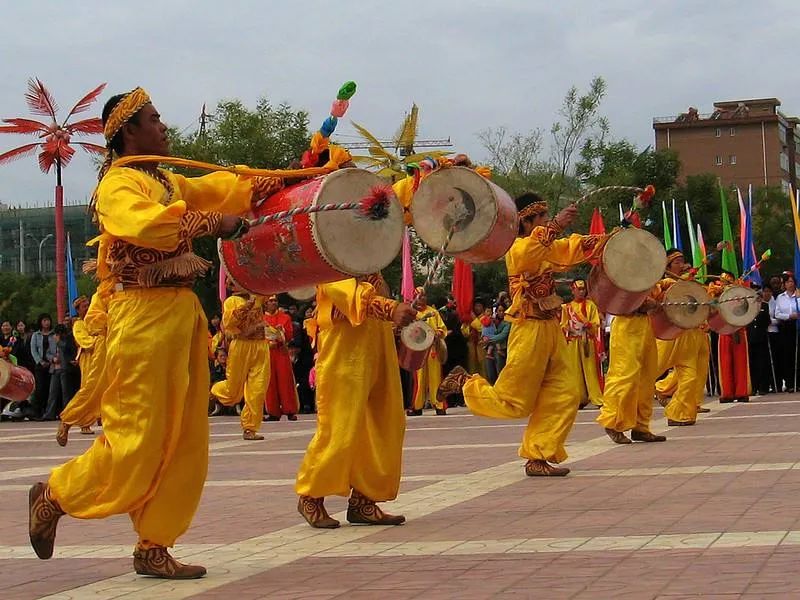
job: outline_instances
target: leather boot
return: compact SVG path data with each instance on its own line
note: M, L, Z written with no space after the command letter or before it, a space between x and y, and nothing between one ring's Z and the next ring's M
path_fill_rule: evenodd
M379 525L399 525L405 522L405 517L401 515L392 515L385 513L378 507L376 503L354 489L353 489L348 502L347 520L351 523L356 524Z
M165 547L157 545L145 548L137 544L133 554L134 569L137 574L152 577L168 579L197 579L206 575L206 568L198 565L188 565L180 563L170 555Z
M695 425L695 421L687 422L676 421L669 419L667 421L668 426L691 426Z
M656 399L658 403L660 406L665 408L670 401L671 397L658 394L656 394Z
M330 529L338 528L341 524L337 520L332 518L327 512L324 506L324 498L314 498L307 496L299 496L297 511L303 516L310 526L315 528Z
M631 440L622 432L617 431L609 428L605 428L605 431L611 440L618 444L630 444Z
M469 377L469 375L463 367L455 366L451 371L442 381L437 390L437 401L446 404L448 396L461 393L463 386Z
M649 431L640 431L635 429L631 431L631 440L635 441L644 442L662 442L666 441L666 437L662 435L656 435Z
M702 414L710 413L711 411L711 409L704 406L701 406L697 408L697 413Z
M32 486L29 491L29 536L31 545L39 559L48 559L52 557L58 521L64 514L57 502L50 497L49 488L45 483L39 482Z
M553 466L544 460L528 460L525 466L525 472L527 476L536 477L536 476L559 477L565 476L570 472L569 468Z
M56 440L59 445L63 447L67 446L68 440L69 430L71 426L65 422L61 421L58 428L56 436Z
M253 441L264 440L264 436L256 433L255 431L249 429L245 429L243 433L243 439L246 440Z
M80 428L80 434L85 435L93 435L95 434L93 430L92 430L90 426L84 426Z

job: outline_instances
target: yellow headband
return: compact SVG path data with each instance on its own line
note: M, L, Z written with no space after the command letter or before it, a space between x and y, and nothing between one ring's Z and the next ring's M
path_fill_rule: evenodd
M104 136L107 142L110 142L123 126L126 123L143 107L152 101L146 91L139 86L129 93L124 96L114 107L111 111L104 126Z
M519 212L519 218L523 218L531 216L535 216L547 213L548 207L546 202L535 202L530 204L520 211Z
M673 250L675 251L670 252L667 256L668 263L670 263L676 259L679 258L684 258L684 256L682 252L678 250Z

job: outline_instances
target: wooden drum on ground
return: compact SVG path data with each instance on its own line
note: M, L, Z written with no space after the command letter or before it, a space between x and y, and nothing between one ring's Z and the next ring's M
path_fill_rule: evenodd
M652 325L656 337L663 340L671 340L677 338L683 331L700 327L707 320L710 310L709 304L710 300L705 288L701 284L691 281L677 281L664 293L664 305L650 315Z
M291 298L300 302L308 302L312 300L316 297L316 287L314 285L291 289L286 292Z
M471 169L464 167L449 167L435 171L423 179L414 195L410 210L416 232L425 244L436 251L440 251L454 222L458 222L445 252L467 262L474 263L491 262L502 258L511 247L518 232L518 223L516 206L512 198L502 189Z
M630 228L621 230L610 237L603 248L601 260L592 270L589 277L589 296L598 305L600 312L618 315L630 314L640 306L655 285L662 277L667 264L666 253L662 244L657 238L648 232L638 228Z
M267 295L378 272L391 263L400 251L403 233L402 208L392 192L388 218L373 220L359 216L355 210L342 210L303 214L255 226L237 241L219 241L220 259L232 280L249 293ZM282 189L254 211L254 218L294 208L352 202L356 202L370 195L376 187L388 187L387 181L372 173L359 169L345 169Z
M0 360L0 398L4 398L12 401L19 402L28 399L34 391L35 383L33 374L28 370L22 367L16 366L5 360Z
M424 364L428 354L434 342L435 336L435 332L428 324L423 321L417 320L402 329L400 336L400 343L398 347L398 359L400 367L412 373L421 368Z
M719 334L731 334L751 323L758 314L760 307L760 300L757 293L752 289L737 285L729 286L720 296L718 304L708 320L710 328Z

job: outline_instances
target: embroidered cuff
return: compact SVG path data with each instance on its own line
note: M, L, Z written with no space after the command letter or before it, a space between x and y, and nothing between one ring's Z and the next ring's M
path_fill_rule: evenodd
M255 177L253 181L252 199L250 200L254 203L261 201L276 193L284 187L284 181L282 178L272 177Z
M223 217L222 213L217 212L195 211L187 211L181 218L179 226L179 236L183 239L192 239L212 235L216 235L221 225Z
M378 295L374 295L368 300L367 311L367 317L387 321L392 321L394 312L400 302Z
M542 227L537 229L537 237L541 244L546 247L551 245L563 230L563 229L555 220L551 220Z

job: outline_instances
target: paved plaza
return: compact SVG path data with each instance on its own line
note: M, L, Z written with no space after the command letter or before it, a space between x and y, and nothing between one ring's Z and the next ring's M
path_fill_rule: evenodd
M331 532L310 529L297 513L293 484L295 473L314 428L313 415L294 422L264 423L265 442L243 442L236 418L211 418L211 466L205 492L193 525L174 550L177 558L208 566L207 578L178 583L137 577L132 572L131 551L136 538L125 515L99 522L62 518L53 560L37 560L27 541L27 489L54 466L87 448L91 440L75 431L67 448L57 446L52 423L2 423L0 427L0 596L3 600L50 599L297 599L515 598L668 599L800 598L800 395L757 396L750 404L707 404L712 410L693 427L667 428L660 408L656 406L654 431L668 435L668 443L615 446L594 421L597 411L581 411L568 444L572 474L563 479L526 478L516 453L525 422L487 420L457 408L448 415L409 418L405 447L404 476L399 500L385 505L388 511L407 515L408 523L396 529L346 525ZM326 505L342 520L346 499L331 498Z

